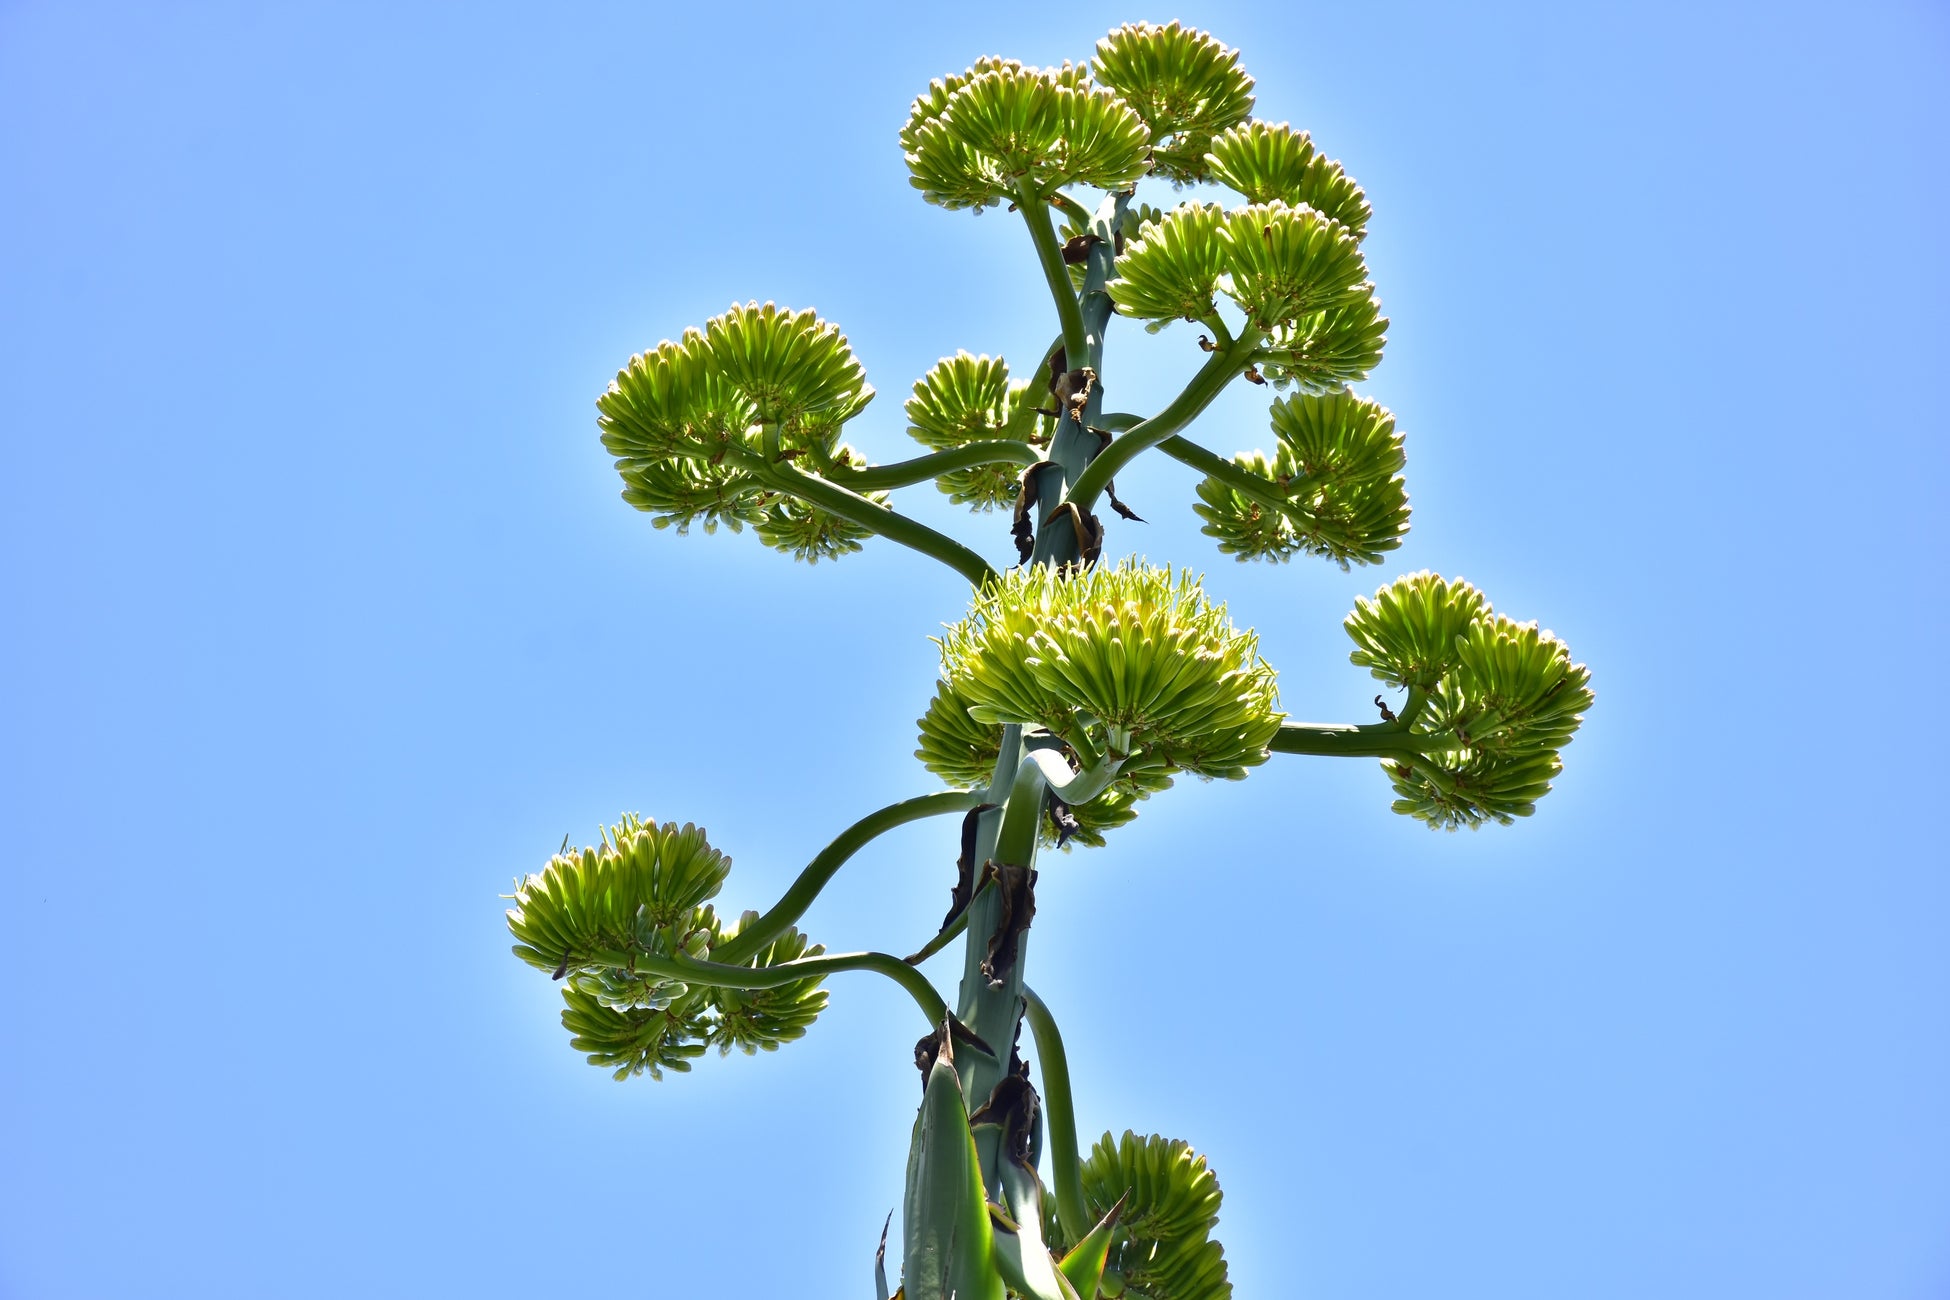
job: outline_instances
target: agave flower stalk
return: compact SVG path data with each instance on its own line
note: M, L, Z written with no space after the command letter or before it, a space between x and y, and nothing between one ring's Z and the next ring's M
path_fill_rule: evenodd
M1353 391L1380 360L1387 328L1360 247L1372 214L1362 189L1302 131L1252 118L1254 84L1234 49L1179 24L1123 26L1099 41L1089 61L1044 70L993 57L928 85L899 138L914 187L944 209L1013 208L1051 297L1053 343L1022 378L1002 358L960 351L919 379L903 409L922 455L878 465L840 438L875 396L841 331L813 313L748 302L631 359L598 401L600 429L630 503L660 527L744 530L806 562L843 558L877 537L933 557L970 586L969 613L940 636L941 678L918 723L920 763L945 786L868 813L818 851L772 907L726 920L715 909L732 864L699 828L626 816L590 848L561 851L517 885L508 917L519 958L561 982L572 1046L620 1078L687 1071L706 1050L771 1051L804 1034L826 1004L825 980L857 971L894 980L916 1004L921 1088L900 1212L902 1297L1213 1300L1229 1295L1215 1175L1184 1141L1107 1133L1084 1153L1057 1016L1024 982L1044 852L1100 845L1182 775L1238 780L1277 753L1379 759L1401 813L1447 830L1531 815L1592 700L1588 672L1551 633L1499 614L1473 585L1422 571L1386 583L1346 619L1352 662L1401 695L1399 709L1376 697L1380 721L1326 724L1288 720L1258 643L1188 573L1104 556L1108 532L1134 513L1114 494L1115 475L1153 448L1202 472L1194 509L1222 552L1243 561L1315 556L1346 567L1378 563L1407 534L1406 441L1387 408ZM948 914L876 952L827 954L796 927L856 851L897 825L958 815ZM1182 391L1153 413L1105 412L1099 379L1114 315L1160 330L1180 321L1199 327ZM1186 434L1222 391L1240 380L1273 386L1270 451L1219 457ZM896 511L890 494L927 483L998 521L970 544ZM1218 182L1242 203L1139 204L1144 185ZM959 939L963 974L951 999L918 966ZM889 1300L884 1232L874 1263L877 1294Z

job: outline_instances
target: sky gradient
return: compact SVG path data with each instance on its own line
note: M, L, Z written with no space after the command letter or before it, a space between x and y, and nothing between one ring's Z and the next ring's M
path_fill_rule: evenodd
M1104 848L1045 861L1028 976L1065 1028L1082 1128L1182 1136L1208 1155L1227 1194L1219 1228L1239 1297L1920 1300L1950 1294L1950 859L1940 838L1949 763L1916 716L1945 667L1950 17L1935 4L1565 7L972 5L950 14L684 6L8 4L0 19L0 850L10 894L0 1045L0 1296L866 1295L881 1220L898 1203L915 1088L912 1005L869 976L837 979L822 1021L782 1052L619 1086L568 1049L550 983L510 958L497 894L623 810L703 825L736 863L720 908L765 907L829 837L872 808L938 787L910 754L937 665L928 637L965 608L956 576L888 543L810 570L742 535L676 537L625 506L595 435L593 400L627 356L748 298L816 308L846 331L881 396L847 434L878 461L914 455L899 408L912 380L957 347L1034 364L1055 322L1019 221L932 209L909 187L894 135L925 82L991 52L1041 64L1080 58L1117 22L1179 17L1242 49L1263 118L1305 128L1364 185L1376 211L1364 249L1392 326L1386 359L1359 391L1391 407L1406 435L1414 532L1384 567L1236 565L1197 532L1191 471L1152 456L1118 480L1147 525L1115 525L1105 551L1191 566L1260 638L1295 717L1366 722L1374 689L1338 626L1356 596L1420 567L1470 578L1506 613L1552 627L1592 669L1598 701L1534 819L1447 836L1395 815L1373 762L1278 757L1242 783L1183 782ZM805 921L830 949L911 949L939 918L956 848L946 820L903 828L855 859ZM1190 331L1115 328L1103 377L1113 407L1154 411L1197 365ZM1238 384L1191 432L1221 453L1270 444L1262 392ZM967 514L924 486L899 503L1004 562L1007 521Z

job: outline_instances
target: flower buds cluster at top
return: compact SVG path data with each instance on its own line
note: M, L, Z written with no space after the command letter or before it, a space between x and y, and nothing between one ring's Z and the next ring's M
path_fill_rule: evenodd
M721 1052L770 1050L801 1035L827 1002L817 977L754 991L704 986L664 973L636 969L637 959L707 959L757 916L748 912L735 925L723 925L707 901L718 893L732 865L694 825L647 822L631 814L607 830L600 845L555 855L542 871L519 882L507 917L517 958L564 981L562 1018L574 1048L622 1078L644 1072L660 1079L663 1070L688 1071L692 1059L714 1044ZM753 964L767 966L824 951L790 928L757 955Z
M1104 189L1124 187L1151 173L1179 183L1210 178L1209 150L1215 137L1246 120L1253 106L1252 80L1238 65L1238 52L1174 22L1168 25L1129 24L1099 41L1093 63L1035 70L1011 60L983 59L962 74L936 80L916 102L900 137L915 187L930 201L951 208L980 208L1081 183Z
M1421 759L1389 761L1386 766L1398 794L1394 809L1446 829L1529 815L1561 769L1557 752L1570 741L1594 699L1585 665L1573 663L1565 644L1533 623L1518 623L1495 613L1480 591L1462 580L1449 581L1425 571L1401 578L1358 602L1345 627L1358 648L1349 657L1379 680L1426 695L1427 705L1411 723L1410 734L1425 752Z
M866 406L874 394L842 333L809 311L795 312L749 302L631 359L597 403L603 444L616 457L627 503L652 514L657 527L726 524L736 532L749 523L765 543L812 561L856 551L868 530L799 500L765 475L765 466L794 460L813 470L861 466L865 457L838 442L842 426Z

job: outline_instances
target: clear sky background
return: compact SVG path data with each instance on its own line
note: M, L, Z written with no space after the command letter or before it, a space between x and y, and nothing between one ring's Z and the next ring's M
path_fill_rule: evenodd
M912 1004L871 976L842 978L813 1033L777 1054L619 1086L567 1048L554 987L510 957L497 894L620 810L701 823L736 862L723 904L764 907L828 837L871 808L937 787L910 754L936 666L928 636L965 607L955 576L889 544L809 570L743 536L663 534L622 506L591 403L626 356L749 297L815 307L846 330L882 396L848 434L879 460L912 455L899 405L914 377L958 346L1032 364L1055 325L1019 221L931 209L910 189L894 136L915 93L981 54L1080 59L1118 21L1181 17L1242 48L1265 118L1305 127L1366 186L1376 211L1366 249L1393 331L1370 383L1407 432L1415 531L1383 569L1235 565L1198 534L1189 470L1146 463L1118 484L1149 525L1114 525L1108 549L1191 565L1261 638L1294 716L1365 722L1375 683L1348 663L1340 622L1357 594L1423 566L1472 579L1507 613L1553 627L1592 668L1599 699L1538 816L1513 828L1441 836L1395 814L1375 763L1278 757L1242 784L1181 784L1106 848L1046 862L1029 973L1066 1028L1084 1128L1164 1132L1206 1151L1227 1192L1220 1229L1241 1299L1766 1297L1913 1300L1950 1295L1950 781L1932 700L1944 677L1950 22L1941 4L1687 6L1181 5L1175 12L1090 2L903 14L894 7L11 4L0 10L0 762L7 932L0 1020L0 1293L8 1297L582 1295L865 1296L880 1222L897 1203L916 1092ZM807 919L829 947L909 950L941 917L956 841L947 818L892 834L850 865ZM1197 364L1190 332L1123 326L1104 370L1113 407L1155 410ZM1268 444L1263 392L1238 386L1194 432L1222 452ZM924 486L902 502L1002 562L1007 521L967 515Z

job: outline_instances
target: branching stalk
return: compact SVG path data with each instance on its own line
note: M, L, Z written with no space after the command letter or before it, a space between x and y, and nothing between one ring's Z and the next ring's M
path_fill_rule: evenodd
M947 1015L946 1003L921 972L889 953L861 952L802 958L769 966L751 967L680 957L667 958L604 949L578 960L579 965L595 965L693 984L742 989L763 989L842 972L869 971L891 978L911 995L930 1025L939 1026Z
M1428 754L1462 747L1462 742L1452 738L1407 732L1398 722L1368 725L1325 724L1284 722L1268 746L1272 752L1351 757L1420 758Z
M1157 443L1159 451L1217 480L1252 499L1277 510L1282 510L1290 503L1288 495L1278 484L1272 483L1180 435L1174 435Z
M776 488L799 497L831 513L946 564L979 590L996 580L996 573L983 557L948 536L832 482L805 473L782 461L769 461L747 450L733 447L726 455Z
M1097 497L1113 477L1140 454L1179 432L1201 413L1247 365L1257 336L1248 335L1213 353L1181 393L1162 410L1115 439L1072 484L1069 499L1085 512L1093 508Z
M1007 463L1029 466L1042 458L1038 450L1027 443L1011 439L972 441L960 447L889 464L856 469L837 466L823 472L821 476L836 484L855 492L892 490L930 481L950 472L988 464Z
M841 833L807 865L774 907L717 951L717 960L731 965L748 960L797 922L835 874L858 850L887 830L932 816L967 811L983 801L983 792L951 791L922 796L892 804L861 819Z

